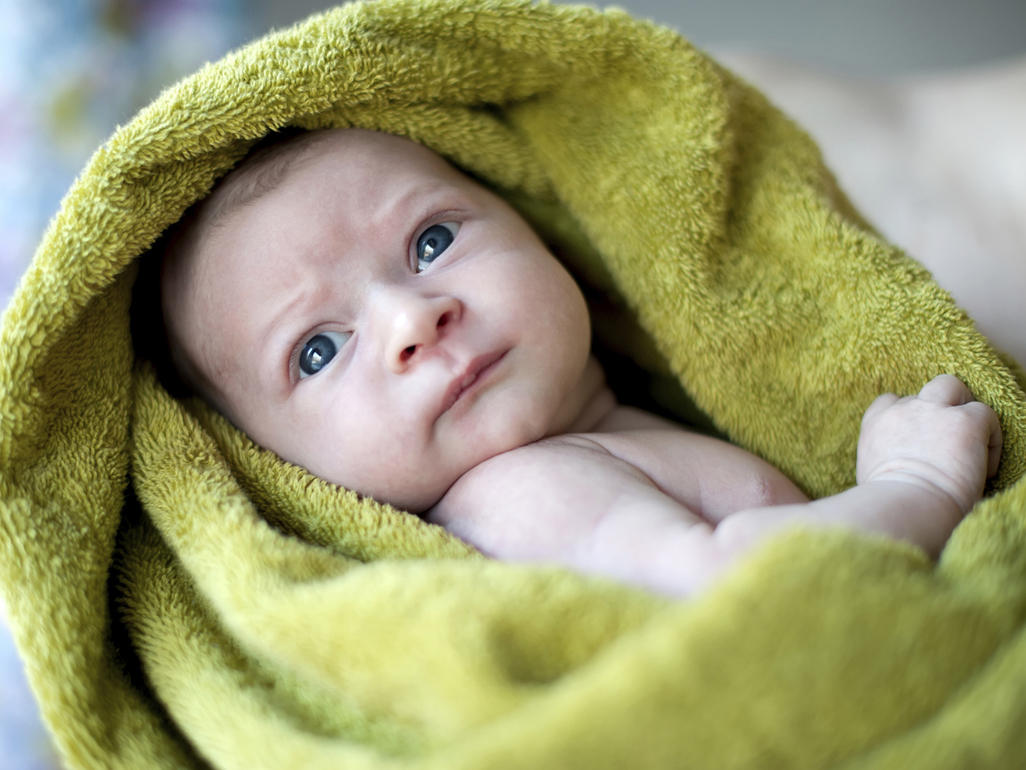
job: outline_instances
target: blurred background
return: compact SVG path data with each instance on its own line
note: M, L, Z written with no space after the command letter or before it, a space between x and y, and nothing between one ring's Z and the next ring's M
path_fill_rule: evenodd
M336 3L317 0L0 0L0 308L5 306L42 233L74 177L106 137L169 84L268 29L283 26ZM697 44L715 51L770 54L817 71L866 80L960 69L1026 55L1026 0L863 0L857 3L828 0L620 0L616 4L632 13L674 27ZM0 768L31 770L56 767L4 622L0 596Z

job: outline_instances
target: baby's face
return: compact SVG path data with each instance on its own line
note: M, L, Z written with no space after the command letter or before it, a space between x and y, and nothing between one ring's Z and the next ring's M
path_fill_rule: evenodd
M306 150L275 187L201 232L198 245L182 264L164 271L163 302L171 336L189 361L212 386L209 396L256 442L325 479L402 508L419 511L431 506L461 474L493 455L567 429L584 407L590 338L586 306L574 282L527 225L506 203L459 173L427 149L405 139L363 131L341 129Z

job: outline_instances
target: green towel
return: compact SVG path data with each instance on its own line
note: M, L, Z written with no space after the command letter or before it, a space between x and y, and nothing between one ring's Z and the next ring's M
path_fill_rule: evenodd
M846 202L807 136L753 90L669 31L614 12L509 0L382 0L343 7L257 41L168 90L100 148L68 194L3 319L0 362L0 584L33 688L66 763L75 768L531 768L1012 767L1026 755L1026 503L1026 399L1015 377L926 271L876 236ZM596 312L597 346L618 356L617 382L667 409L692 416L774 463L814 496L851 485L860 415L879 391L911 392L940 371L955 373L999 413L1006 437L1002 468L990 496L956 530L937 566L905 544L835 533L780 536L695 601L677 602L562 570L488 561L435 526L325 484L259 449L200 403L173 400L132 350L130 307L137 258L267 131L285 127L359 126L402 134L432 147L497 190L524 212L586 286Z

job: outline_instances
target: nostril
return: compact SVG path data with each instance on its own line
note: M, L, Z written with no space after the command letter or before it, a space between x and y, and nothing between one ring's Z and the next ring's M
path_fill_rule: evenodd
M404 363L408 362L410 358L412 358L416 351L416 347L414 344L403 349L400 353L400 361Z
M449 323L451 316L451 312L447 311L440 316L436 324L436 328L441 328L445 326Z

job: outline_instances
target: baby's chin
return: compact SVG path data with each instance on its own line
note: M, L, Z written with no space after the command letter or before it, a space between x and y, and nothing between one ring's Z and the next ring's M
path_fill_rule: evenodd
M513 450L531 441L514 442L476 453L472 458L468 458L456 468L443 469L437 466L422 476L403 484L397 479L391 479L388 483L374 487L368 486L361 489L359 485L342 485L376 501L418 515L423 515L443 499L449 490L462 476L490 458Z
M436 505L462 476L493 457L512 451L564 430L559 421L562 416L558 409L550 413L524 407L523 393L514 398L490 400L484 405L490 418L477 421L473 432L444 433L420 453L419 459L408 459L403 464L413 468L426 468L423 473L390 474L387 478L339 479L335 483L382 503L416 514L423 514ZM384 464L394 468L394 460Z
M430 471L430 479L426 476L403 483L403 480L394 478L378 483L361 483L351 478L345 479L324 479L357 493L362 497L369 498L397 509L419 515L423 514L439 502L451 487L468 469L441 473L435 469Z

